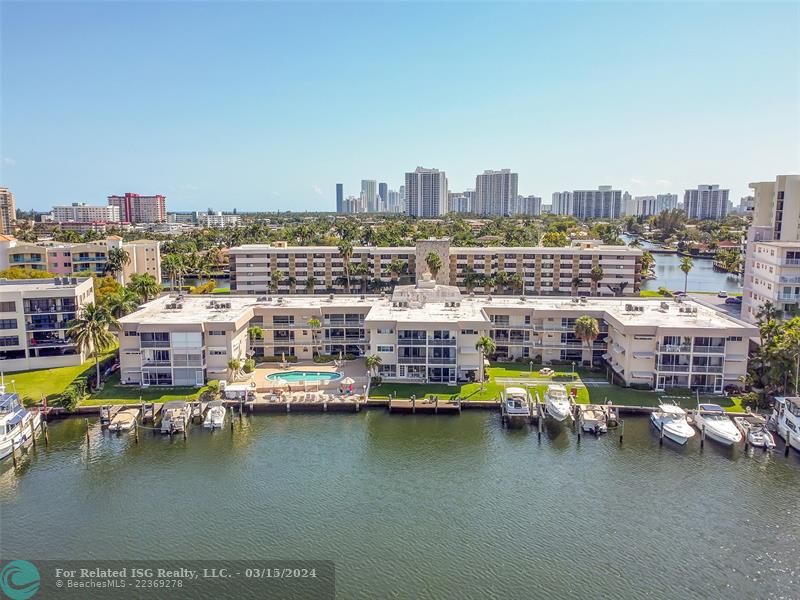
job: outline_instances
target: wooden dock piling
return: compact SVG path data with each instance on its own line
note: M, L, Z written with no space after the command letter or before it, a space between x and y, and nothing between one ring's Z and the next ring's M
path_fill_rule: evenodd
M36 434L34 424L34 420L35 419L31 418L30 423L30 427L32 443L33 448L36 449Z
M86 438L87 448L89 447L90 443L90 442L89 421L87 417L85 420L86 432Z
M45 446L48 447L49 445L49 439L48 426L46 420L42 420L41 426L42 426L44 436Z
M16 453L16 448L15 441L12 437L11 449L12 459L14 469L16 470L18 466L17 458Z

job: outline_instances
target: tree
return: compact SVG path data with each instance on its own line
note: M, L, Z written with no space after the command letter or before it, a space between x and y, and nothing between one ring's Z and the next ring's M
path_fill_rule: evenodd
M108 249L106 261L104 268L104 273L109 273L112 277L117 278L118 274L123 271L125 266L130 264L131 261L129 253L123 248L112 247Z
M406 263L398 258L394 258L388 266L388 270L393 280L396 281L399 279L399 275L403 272L406 267Z
M313 276L309 276L306 280L305 284L305 288L306 292L312 294L314 293L314 289L317 283L317 279Z
M588 315L584 315L577 318L575 322L574 331L576 336L586 343L588 348L591 352L593 342L596 340L600 333L599 324L596 318Z
M509 279L509 283L511 287L514 292L524 292L524 280L522 276L518 273L513 273Z
M443 265L441 257L435 252L431 251L427 255L425 259L426 264L433 279L435 280L438 273Z
M182 257L178 254L171 253L164 256L162 260L162 268L166 273L170 281L170 290L173 290L176 282L177 282L180 290L180 280L185 270L185 266Z
M133 312L138 308L140 298L136 292L128 288L120 288L118 292L108 297L105 302L105 305L113 317L117 319Z
M368 370L372 376L377 376L379 369L382 364L382 358L379 356L374 354L366 357L366 366Z
M162 287L151 274L147 273L143 274L136 274L132 275L131 280L127 287L137 294L141 299L143 303L147 303L151 299L156 297L162 291Z
M46 271L42 270L27 268L13 267L0 271L0 278L12 280L31 279L50 279L55 277L55 275Z
M114 346L116 338L109 328L119 328L119 324L106 307L97 305L89 302L83 309L76 319L71 322L66 335L72 339L81 351L94 354L96 366L96 385L100 385L100 369L99 360L100 354Z
M279 270L273 270L271 274L270 283L270 288L273 293L277 294L280 284L284 278L284 273Z
M343 263L343 267L346 280L346 292L350 294L350 264L353 254L353 243L346 239L340 241L337 247Z
M366 293L367 282L369 278L369 268L367 264L363 263L358 263L351 267L351 273L356 276L361 278L361 285L362 293Z
M577 295L580 287L583 281L581 277L580 276L576 276L571 280L572 290L572 295Z
M598 283L602 280L604 276L604 272L602 267L599 264L592 267L590 273L590 278L592 282L593 292L598 294Z
M257 325L253 325L248 328L248 333L250 340L259 340L263 339L263 328Z
M476 343L475 347L478 351L480 355L480 365L479 369L481 385L481 390L484 390L485 371L484 364L485 357L493 355L496 350L496 345L493 339L487 336L481 336Z
M308 319L308 326L311 330L312 342L312 358L316 349L317 331L321 330L322 324L319 318L315 316Z
M241 369L241 361L237 358L233 358L228 361L227 366L231 374L231 380L234 380L239 373Z
M686 293L688 288L688 275L693 267L693 263L692 258L688 256L681 257L679 269L683 272L685 276L685 280L684 293Z
M557 231L549 231L543 235L541 241L541 245L547 247L564 247L569 245L569 239L565 233Z

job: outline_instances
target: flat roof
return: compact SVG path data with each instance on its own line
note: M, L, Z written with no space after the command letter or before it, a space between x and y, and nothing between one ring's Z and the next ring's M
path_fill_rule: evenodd
M91 282L91 278L77 278L77 283L72 283L72 278L65 277L63 278L57 278L61 281L56 285L54 278L40 279L16 280L0 279L0 292L21 292L44 291L68 289L74 289L87 281ZM65 278L67 283L61 283Z

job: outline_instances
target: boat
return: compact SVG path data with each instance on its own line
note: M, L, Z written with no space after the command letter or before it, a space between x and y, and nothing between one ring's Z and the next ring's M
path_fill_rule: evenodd
M653 411L650 418L652 423L663 436L681 445L685 445L695 434L695 430L687 423L686 413L683 409L676 405L672 404L660 404L657 410Z
M163 406L161 412L161 433L168 434L179 433L185 431L190 417L188 403L185 401L178 400L166 402Z
M114 415L108 426L108 430L118 432L130 431L135 425L141 409L135 408L127 409L121 410Z
M26 445L36 435L36 431L41 425L41 414L37 411L28 411L21 403L18 395L14 393L6 393L4 385L0 379L0 459L4 459L11 455L13 451Z
M716 404L704 403L699 403L696 411L693 416L695 426L708 438L724 445L729 446L742 442L742 435L736 425L727 415L722 407Z
M779 436L791 447L800 451L800 397L776 397L771 422L775 428Z
M545 395L545 408L546 412L549 416L557 421L563 421L572 415L572 401L568 394L566 389L563 385L557 384L549 384Z
M768 430L766 420L759 416L751 414L745 416L738 416L734 417L734 422L745 437L746 443L753 447L763 448L769 450L774 449L776 445L773 434Z
M607 415L605 407L594 404L590 404L582 408L581 415L581 427L584 432L593 433L597 435L608 431Z
M208 406L203 423L203 427L209 429L221 428L223 425L225 420L226 412L225 408L220 400L216 400L208 403Z
M529 396L527 390L519 387L506 387L502 394L502 399L504 412L507 421L509 425L521 425L530 421L531 413L531 405Z
M203 409L201 401L195 401L190 403L190 417L192 422L198 424L203 421Z

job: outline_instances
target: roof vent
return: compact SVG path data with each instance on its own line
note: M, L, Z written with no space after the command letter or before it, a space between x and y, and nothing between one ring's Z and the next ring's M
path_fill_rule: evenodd
M666 302L661 302L660 305L661 309L665 310L669 310L669 304Z
M520 298L520 302L526 302L526 300L525 296L521 296Z
M267 300L267 297L265 296L258 296L256 300L262 302Z
M334 294L329 294L329 301L333 301L334 299Z
M488 295L487 300L489 302L493 301L492 300L492 296L490 295Z

